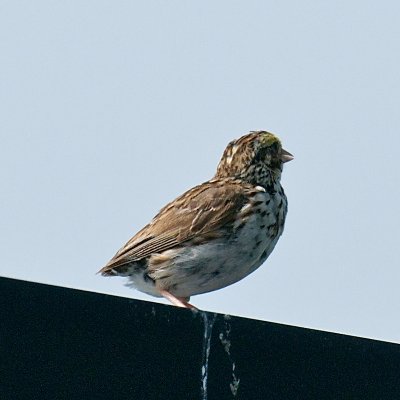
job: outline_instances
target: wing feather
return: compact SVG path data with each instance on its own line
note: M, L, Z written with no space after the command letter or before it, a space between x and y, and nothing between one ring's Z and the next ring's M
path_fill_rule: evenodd
M98 272L105 274L122 265L140 260L149 256L154 253L158 253L178 246L196 236L212 233L216 234L221 227L234 222L234 217L246 202L248 192L252 187L232 179L208 181L191 189L164 207L153 219L151 223L147 225L124 245L109 262L106 266Z

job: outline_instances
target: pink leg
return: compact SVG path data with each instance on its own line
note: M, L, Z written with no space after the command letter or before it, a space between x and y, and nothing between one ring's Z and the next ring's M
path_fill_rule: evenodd
M189 308L195 310L197 310L197 308L189 303L188 302L189 298L177 297L173 295L169 292L165 290L159 290L160 294L165 298L170 301L173 305L184 308Z

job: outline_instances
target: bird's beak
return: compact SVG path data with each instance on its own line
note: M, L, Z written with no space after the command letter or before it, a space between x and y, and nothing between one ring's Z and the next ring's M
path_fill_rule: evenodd
M287 151L283 149L282 148L281 155L281 161L284 163L290 161L294 159L294 156L290 153Z

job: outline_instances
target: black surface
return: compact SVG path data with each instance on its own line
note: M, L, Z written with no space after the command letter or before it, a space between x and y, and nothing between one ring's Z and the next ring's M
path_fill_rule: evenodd
M186 400L207 398L200 390L204 352L204 314L152 303L4 278L0 278L0 399L150 399L163 399ZM400 399L400 345L336 334L240 318L217 315L212 332L207 395L208 400L241 399ZM233 380L232 373L240 380L235 398L230 387ZM207 314L208 321L213 320L213 314Z

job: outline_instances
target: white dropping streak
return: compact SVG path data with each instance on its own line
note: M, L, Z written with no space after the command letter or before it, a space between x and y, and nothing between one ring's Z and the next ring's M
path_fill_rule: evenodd
M210 351L212 332L213 326L217 315L213 313L210 317L207 312L200 311L202 317L204 322L203 352L202 359L201 379L202 387L201 385L202 396L202 400L207 400L208 395L207 394L208 372L208 367Z
M220 332L219 338L224 349L227 354L232 365L232 381L230 384L230 388L231 392L234 397L236 396L239 389L240 381L235 372L236 368L236 363L234 362L230 351L231 347L231 342L229 338L231 330L231 326L228 322L230 318L229 314L224 316L225 324L225 333Z

